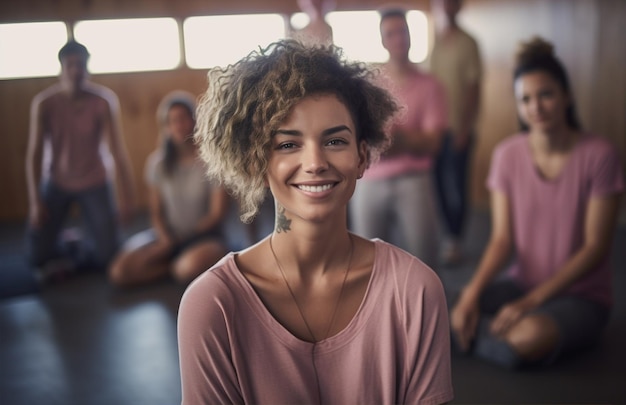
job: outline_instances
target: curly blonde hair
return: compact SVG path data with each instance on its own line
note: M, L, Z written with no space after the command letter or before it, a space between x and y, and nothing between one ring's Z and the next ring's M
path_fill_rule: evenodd
M238 62L225 68L213 68L208 73L209 89L201 96L197 110L197 124L194 136L207 167L208 176L222 183L240 202L242 212L241 219L245 222L252 220L266 195L266 176L272 136L297 103L306 97L321 94L334 94L343 102L351 114L355 123L358 141L365 141L368 147L368 163L374 161L389 143L385 127L398 108L392 96L372 82L373 72L363 64L344 60L341 50L333 45L308 47L296 41L286 39L271 44L266 48L253 52Z

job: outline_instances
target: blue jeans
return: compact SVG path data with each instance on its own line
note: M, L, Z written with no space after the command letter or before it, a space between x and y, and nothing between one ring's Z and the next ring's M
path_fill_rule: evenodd
M456 150L453 145L454 139L452 133L448 132L444 138L440 152L435 161L434 174L434 179L438 203L443 220L444 230L447 235L457 239L461 238L466 220L468 204L467 187L469 159L472 147L473 139L472 135L464 150Z
M40 228L36 229L29 226L26 235L26 245L27 258L30 264L37 267L42 266L50 260L62 257L68 257L74 261L77 268L89 268L105 270L118 248L119 240L117 218L112 197L112 191L109 183L79 191L68 191L63 189L51 182L44 182L41 186L41 197L47 212L47 218ZM83 224L84 236L79 247L71 249L60 241L60 234L70 209L74 203L78 203Z

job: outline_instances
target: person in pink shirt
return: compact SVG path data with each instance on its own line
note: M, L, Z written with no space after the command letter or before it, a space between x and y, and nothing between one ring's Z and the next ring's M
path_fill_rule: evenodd
M389 54L389 60L381 66L380 84L388 89L397 99L402 108L391 129L392 145L377 163L373 164L365 173L363 180L358 185L350 205L350 227L356 234L369 238L377 237L392 242L431 266L435 266L438 259L438 229L434 187L431 175L434 157L439 149L442 137L447 125L445 90L433 75L422 72L409 58L410 39L405 10L390 8L381 11L380 29L383 45Z
M522 131L502 141L494 151L487 184L491 192L492 226L491 237L476 272L463 290L451 313L451 326L455 342L461 350L471 352L479 357L503 366L545 365L563 354L589 346L599 339L609 318L612 303L609 253L621 195L624 188L622 169L616 149L607 139L581 130L576 117L573 100L565 69L554 55L552 45L538 37L521 46L514 74L514 88ZM512 253L516 254L504 278L495 278Z
M347 231L347 205L359 178L388 142L383 128L397 108L389 94L372 82L364 65L345 61L337 47L307 47L296 41L285 39L253 53L225 70L216 69L209 72L209 87L198 108L196 137L210 177L220 181L241 201L244 221L253 218L269 187L276 204L275 230L267 237L243 251L232 252L189 285L181 301L178 318L178 334L183 404L438 404L452 400L448 314L442 284L434 272L414 256L379 239L366 240Z
M30 262L44 279L54 273L82 268L105 270L118 247L118 218L125 224L130 218L134 204L134 190L131 167L122 136L119 101L113 91L88 80L87 64L89 53L85 46L72 40L62 47L58 54L61 65L60 81L36 95L32 101L26 167L29 208L27 255ZM81 215L86 232L78 248L68 249L68 245L61 246L61 231L74 204L79 206ZM116 182L106 168L113 164ZM118 186L114 193L113 184Z

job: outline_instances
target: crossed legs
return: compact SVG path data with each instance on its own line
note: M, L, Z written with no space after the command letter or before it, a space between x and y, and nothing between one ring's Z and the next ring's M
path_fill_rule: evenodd
M190 282L222 258L226 252L222 243L214 239L203 239L183 249L177 254L173 254L171 249L165 247L145 233L141 233L130 239L126 247L114 260L109 271L109 278L112 283L118 286L127 287L144 284L158 280L170 275L179 283L186 284Z

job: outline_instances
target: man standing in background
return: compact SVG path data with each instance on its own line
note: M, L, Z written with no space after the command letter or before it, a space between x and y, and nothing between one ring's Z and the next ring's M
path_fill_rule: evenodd
M392 143L380 159L368 168L359 182L350 203L350 222L354 233L367 238L382 238L409 252L433 268L437 268L437 254L439 245L436 200L432 176L433 161L438 152L444 132L448 125L444 88L434 76L421 70L409 57L411 39L405 9L391 7L380 9L380 32L383 47L388 51L389 58L380 68L379 85L387 89L397 100L402 110L395 118L390 129Z
M462 5L462 0L431 0L436 32L434 47L432 51L430 63L431 71L445 87L448 105L449 127L436 161L434 170L437 193L443 219L443 230L446 238L442 252L442 263L449 265L458 264L462 259L461 240L468 208L467 186L470 155L474 141L476 119L479 111L482 68L477 41L457 24L457 15Z

